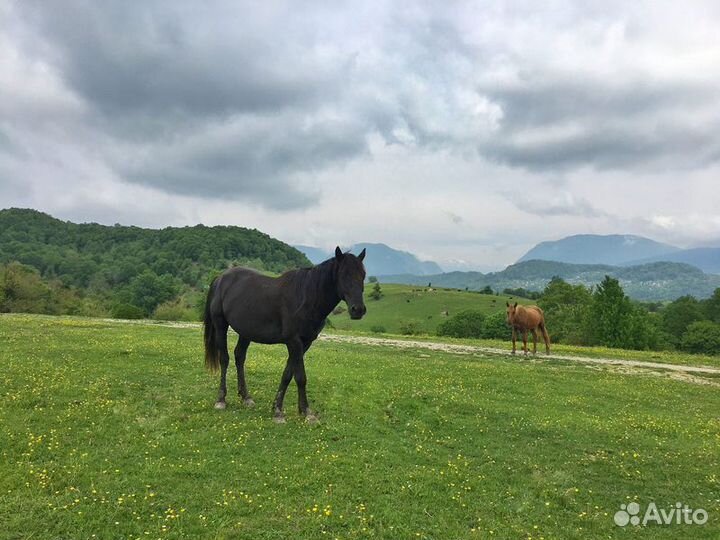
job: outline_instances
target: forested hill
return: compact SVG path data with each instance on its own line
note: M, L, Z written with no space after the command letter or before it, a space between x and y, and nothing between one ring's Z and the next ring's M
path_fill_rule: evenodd
M158 230L116 225L78 224L59 220L38 211L12 208L0 211L0 264L5 266L16 261L37 270L44 281L78 289L83 297L88 293L103 298L105 305L121 302L141 307L147 316L158 303L204 285L212 274L231 265L244 265L274 273L311 264L305 256L297 250L259 231L233 226L206 227L202 225ZM158 295L146 294L147 284L150 289L164 288L166 293Z

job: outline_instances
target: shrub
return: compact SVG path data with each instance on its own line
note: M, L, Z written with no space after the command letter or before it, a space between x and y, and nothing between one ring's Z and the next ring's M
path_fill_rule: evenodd
M141 319L145 317L145 313L143 309L134 305L127 303L120 303L113 306L112 311L112 317L118 319Z
M511 336L511 330L506 321L506 312L498 312L486 317L482 325L481 337L487 339L509 339Z
M335 327L334 323L328 318L326 318L324 326L325 329L334 329Z
M485 317L483 313L473 310L466 310L458 313L440 324L437 329L437 335L464 338L478 338L482 337Z
M370 331L374 333L386 333L386 328L382 325L373 325L370 327Z
M420 329L419 324L415 321L404 321L400 323L399 330L401 335L415 335L420 333Z
M684 350L695 353L720 354L720 324L709 321L698 321L690 324L687 330L683 335L681 345Z
M191 307L186 306L179 302L175 301L169 301L161 304L156 308L153 314L153 318L158 320L179 321L194 321L198 320L198 313Z
M382 292L379 282L375 282L371 292L370 291L369 297L374 300L380 300L384 295Z

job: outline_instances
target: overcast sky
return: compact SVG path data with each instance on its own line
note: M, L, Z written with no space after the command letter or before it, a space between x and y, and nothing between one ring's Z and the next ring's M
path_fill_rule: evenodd
M158 227L201 223L253 226L287 242L329 247L357 242L383 242L438 262L445 268L499 268L513 262L536 242L579 233L634 233L683 246L720 245L720 2L703 2L561 2L369 2L111 1L0 0L0 207L33 207L64 219Z

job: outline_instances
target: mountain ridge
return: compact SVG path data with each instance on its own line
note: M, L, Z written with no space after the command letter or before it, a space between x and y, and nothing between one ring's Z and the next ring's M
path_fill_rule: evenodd
M519 258L517 262L523 262L531 260L548 260L576 264L604 264L617 265L634 260L656 257L680 251L681 248L640 236L628 234L601 235L591 234L578 234L569 236L556 240L540 242Z
M442 268L436 263L432 261L422 261L415 255L409 252L396 249L381 243L370 243L363 242L354 244L348 248L343 247L344 251L350 250L355 253L359 253L363 249L367 249L367 256L364 262L368 275L393 274L406 274L425 275L437 273L442 273ZM317 264L331 257L333 252L326 252L320 248L303 245L294 245L294 247L306 255L311 262Z
M720 287L720 276L705 273L701 270L688 264L671 262L659 262L630 266L619 266L595 264L576 264L542 260L531 260L516 263L501 271L484 274L480 272L453 272L422 276L400 275L381 275L377 277L381 282L420 285L430 284L440 287L479 290L488 286L499 292L506 288L523 288L534 291L541 291L553 277L557 276L571 283L592 286L597 284L607 275L618 279L626 292L631 298L644 301L669 301L688 294L701 298L710 297L716 288Z

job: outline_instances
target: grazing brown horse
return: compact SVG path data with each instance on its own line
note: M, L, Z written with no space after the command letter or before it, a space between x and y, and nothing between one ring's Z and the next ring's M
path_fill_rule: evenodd
M507 322L512 328L512 353L515 354L516 350L516 331L520 331L522 334L524 355L527 355L527 332L531 330L533 337L533 354L537 353L537 329L539 328L542 334L546 347L546 353L550 354L550 341L548 333L546 329L543 310L536 306L518 306L518 303L511 304L506 302L507 310Z

